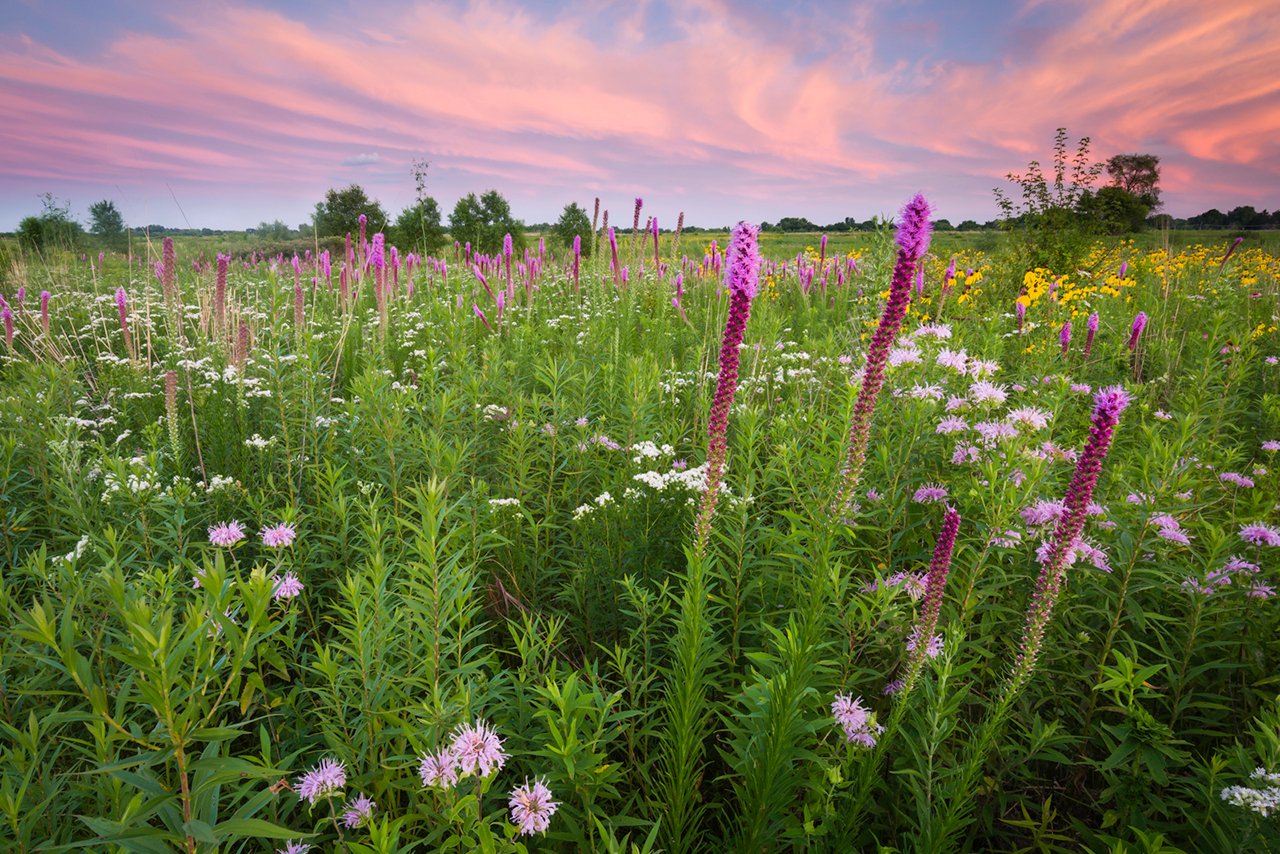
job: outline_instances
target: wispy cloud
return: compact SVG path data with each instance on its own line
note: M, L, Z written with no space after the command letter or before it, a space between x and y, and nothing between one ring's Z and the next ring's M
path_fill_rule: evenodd
M342 161L342 165L349 166L364 166L377 164L381 162L381 157L376 151L369 153L362 153L346 158Z

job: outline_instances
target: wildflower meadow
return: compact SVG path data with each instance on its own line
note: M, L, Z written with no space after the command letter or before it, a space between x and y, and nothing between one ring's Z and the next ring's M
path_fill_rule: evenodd
M1280 848L1280 639L1280 256L1268 240L1097 241L1072 269L1025 268L998 245L984 251L931 227L942 212L918 195L871 238L811 235L812 245L786 248L747 222L715 235L641 227L642 198L629 231L597 225L569 244L511 235L494 255L453 243L422 257L364 226L338 246L282 255L140 240L115 252L15 254L0 281L0 620L0 849L152 852L650 851L954 851L1231 852Z

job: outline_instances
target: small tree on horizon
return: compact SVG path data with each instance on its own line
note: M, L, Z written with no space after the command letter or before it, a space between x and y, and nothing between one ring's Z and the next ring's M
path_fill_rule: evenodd
M328 190L323 201L316 205L313 218L317 237L344 236L348 233L357 234L359 229L358 218L363 213L367 218L367 233L372 234L385 229L388 221L386 212L378 201L370 199L362 186L353 184L345 188Z
M122 241L126 228L123 217L113 201L105 199L94 203L89 206L90 223L90 233L100 238L109 245L114 246L119 245Z
M581 253L583 257L589 257L591 253L591 240L592 232L590 220L585 210L574 201L565 206L559 219L551 229L558 243L567 248L571 247L575 236L581 237Z
M501 251L506 234L510 234L517 249L524 248L524 225L512 217L509 204L502 195L495 190L489 190L478 198L473 192L459 199L450 215L449 232L453 239L461 243L470 243L473 249L490 254Z

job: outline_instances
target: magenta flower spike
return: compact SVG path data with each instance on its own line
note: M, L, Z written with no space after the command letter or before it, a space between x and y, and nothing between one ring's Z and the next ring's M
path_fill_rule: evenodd
M1120 415L1131 401L1128 395L1119 385L1101 390L1096 397L1089 437L1080 455L1063 502L1064 510L1059 518L1042 563L1042 567L1028 611L1024 631L1009 690L1016 692L1031 674L1060 589L1065 571L1074 552L1086 519L1103 462L1109 450Z
M728 415L735 395L738 378L740 348L743 341L752 301L757 294L760 259L758 247L758 227L741 221L733 230L726 262L726 280L730 295L730 305L722 342L716 393L708 419L708 440L706 486L695 526L695 551L701 558L705 553L724 470L727 448Z
M40 294L40 301L41 323L43 332L46 337L49 335L50 324L49 309L49 304L51 295L48 290L42 290Z
M845 516L852 507L854 494L865 463L872 419L884 381L884 374L890 350L904 319L910 300L910 292L917 265L927 250L931 231L929 205L922 195L917 194L903 209L896 237L899 249L890 287L890 295L868 349L861 385L848 432L846 458L836 505L836 511Z
M932 558L926 579L924 599L919 620L914 632L916 642L909 658L907 684L912 684L925 657L936 630L956 539L962 516L953 508L947 507L942 526L938 533Z
M227 276L230 257L219 252L217 259L217 266L214 307L216 327L220 336L225 323L226 311L226 300Z
M485 314L478 304L473 303L473 309L474 313L492 333L493 328L489 323Z
M652 217L651 230L653 241L655 273L660 272L661 265L659 244L660 230L657 216Z
M616 232L615 228L609 228L607 232L611 253L611 269L616 284L618 280L620 273Z
M1020 333L1022 329L1025 321L1026 310L1026 304L1018 300L1015 304L1015 311L1017 322L1017 328Z
M1070 345L1072 328L1069 320L1063 323L1060 332L1060 344L1063 356L1068 355Z
M1091 351L1099 325L1099 315L1095 312L1088 317L1087 328L1087 334L1084 352L1084 356L1087 360Z
M7 304L0 311L0 318L3 322L6 348L12 351L13 346L14 328L14 322L12 310Z
M1147 323L1147 315L1140 311L1135 317L1132 324L1130 337L1127 346L1130 351L1134 351L1138 345L1139 339Z
M581 236L575 234L572 245L573 259L573 266L572 268L575 291L579 289L579 279L581 256Z

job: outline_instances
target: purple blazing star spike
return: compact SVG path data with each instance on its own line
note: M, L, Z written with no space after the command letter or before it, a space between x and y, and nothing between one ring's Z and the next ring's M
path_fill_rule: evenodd
M1096 396L1089 437L1079 457L1063 503L1064 511L1058 519L1052 539L1048 542L1041 570L1028 611L1021 645L1008 691L1017 691L1031 674L1066 570L1076 550L1102 466L1112 441L1121 414L1131 401L1128 395L1119 385L1101 390Z
M6 347L11 350L13 346L14 328L14 321L12 312L9 306L5 305L0 311L0 318L3 322Z
M41 323L44 334L48 337L49 331L49 303L51 295L48 290L42 290L40 294L40 301Z
M1145 328L1148 319L1146 313L1140 311L1135 317L1131 329L1131 334L1127 346L1130 351L1135 351L1140 337Z
M731 301L722 343L716 393L708 419L708 438L706 485L695 526L695 551L700 556L705 553L722 477L727 449L727 432L728 418L737 386L740 351L750 313L751 302L758 290L758 273L760 264L757 227L741 221L733 230L726 265L726 277Z
M1070 347L1071 334L1072 330L1071 323L1069 320L1063 323L1060 332L1060 344L1063 356L1068 354Z
M923 195L917 194L903 209L896 237L897 244L913 262L922 258L929 246L932 227L929 218L930 208Z
M896 239L900 248L890 284L890 294L869 346L863 371L863 378L849 426L846 456L835 510L842 514L853 506L854 493L865 462L872 418L884 381L885 370L891 348L900 328L910 301L910 291L915 274L917 261L927 249L929 241L929 205L922 195L916 195L904 208Z
M1088 358L1092 348L1099 325L1099 315L1095 312L1088 317L1087 328L1087 334L1083 357Z
M1118 278L1123 279L1126 275L1128 270L1129 264L1127 260L1126 260L1121 263L1118 272Z
M1025 321L1026 309L1026 305L1020 301L1015 302L1015 311L1018 329L1021 330Z

